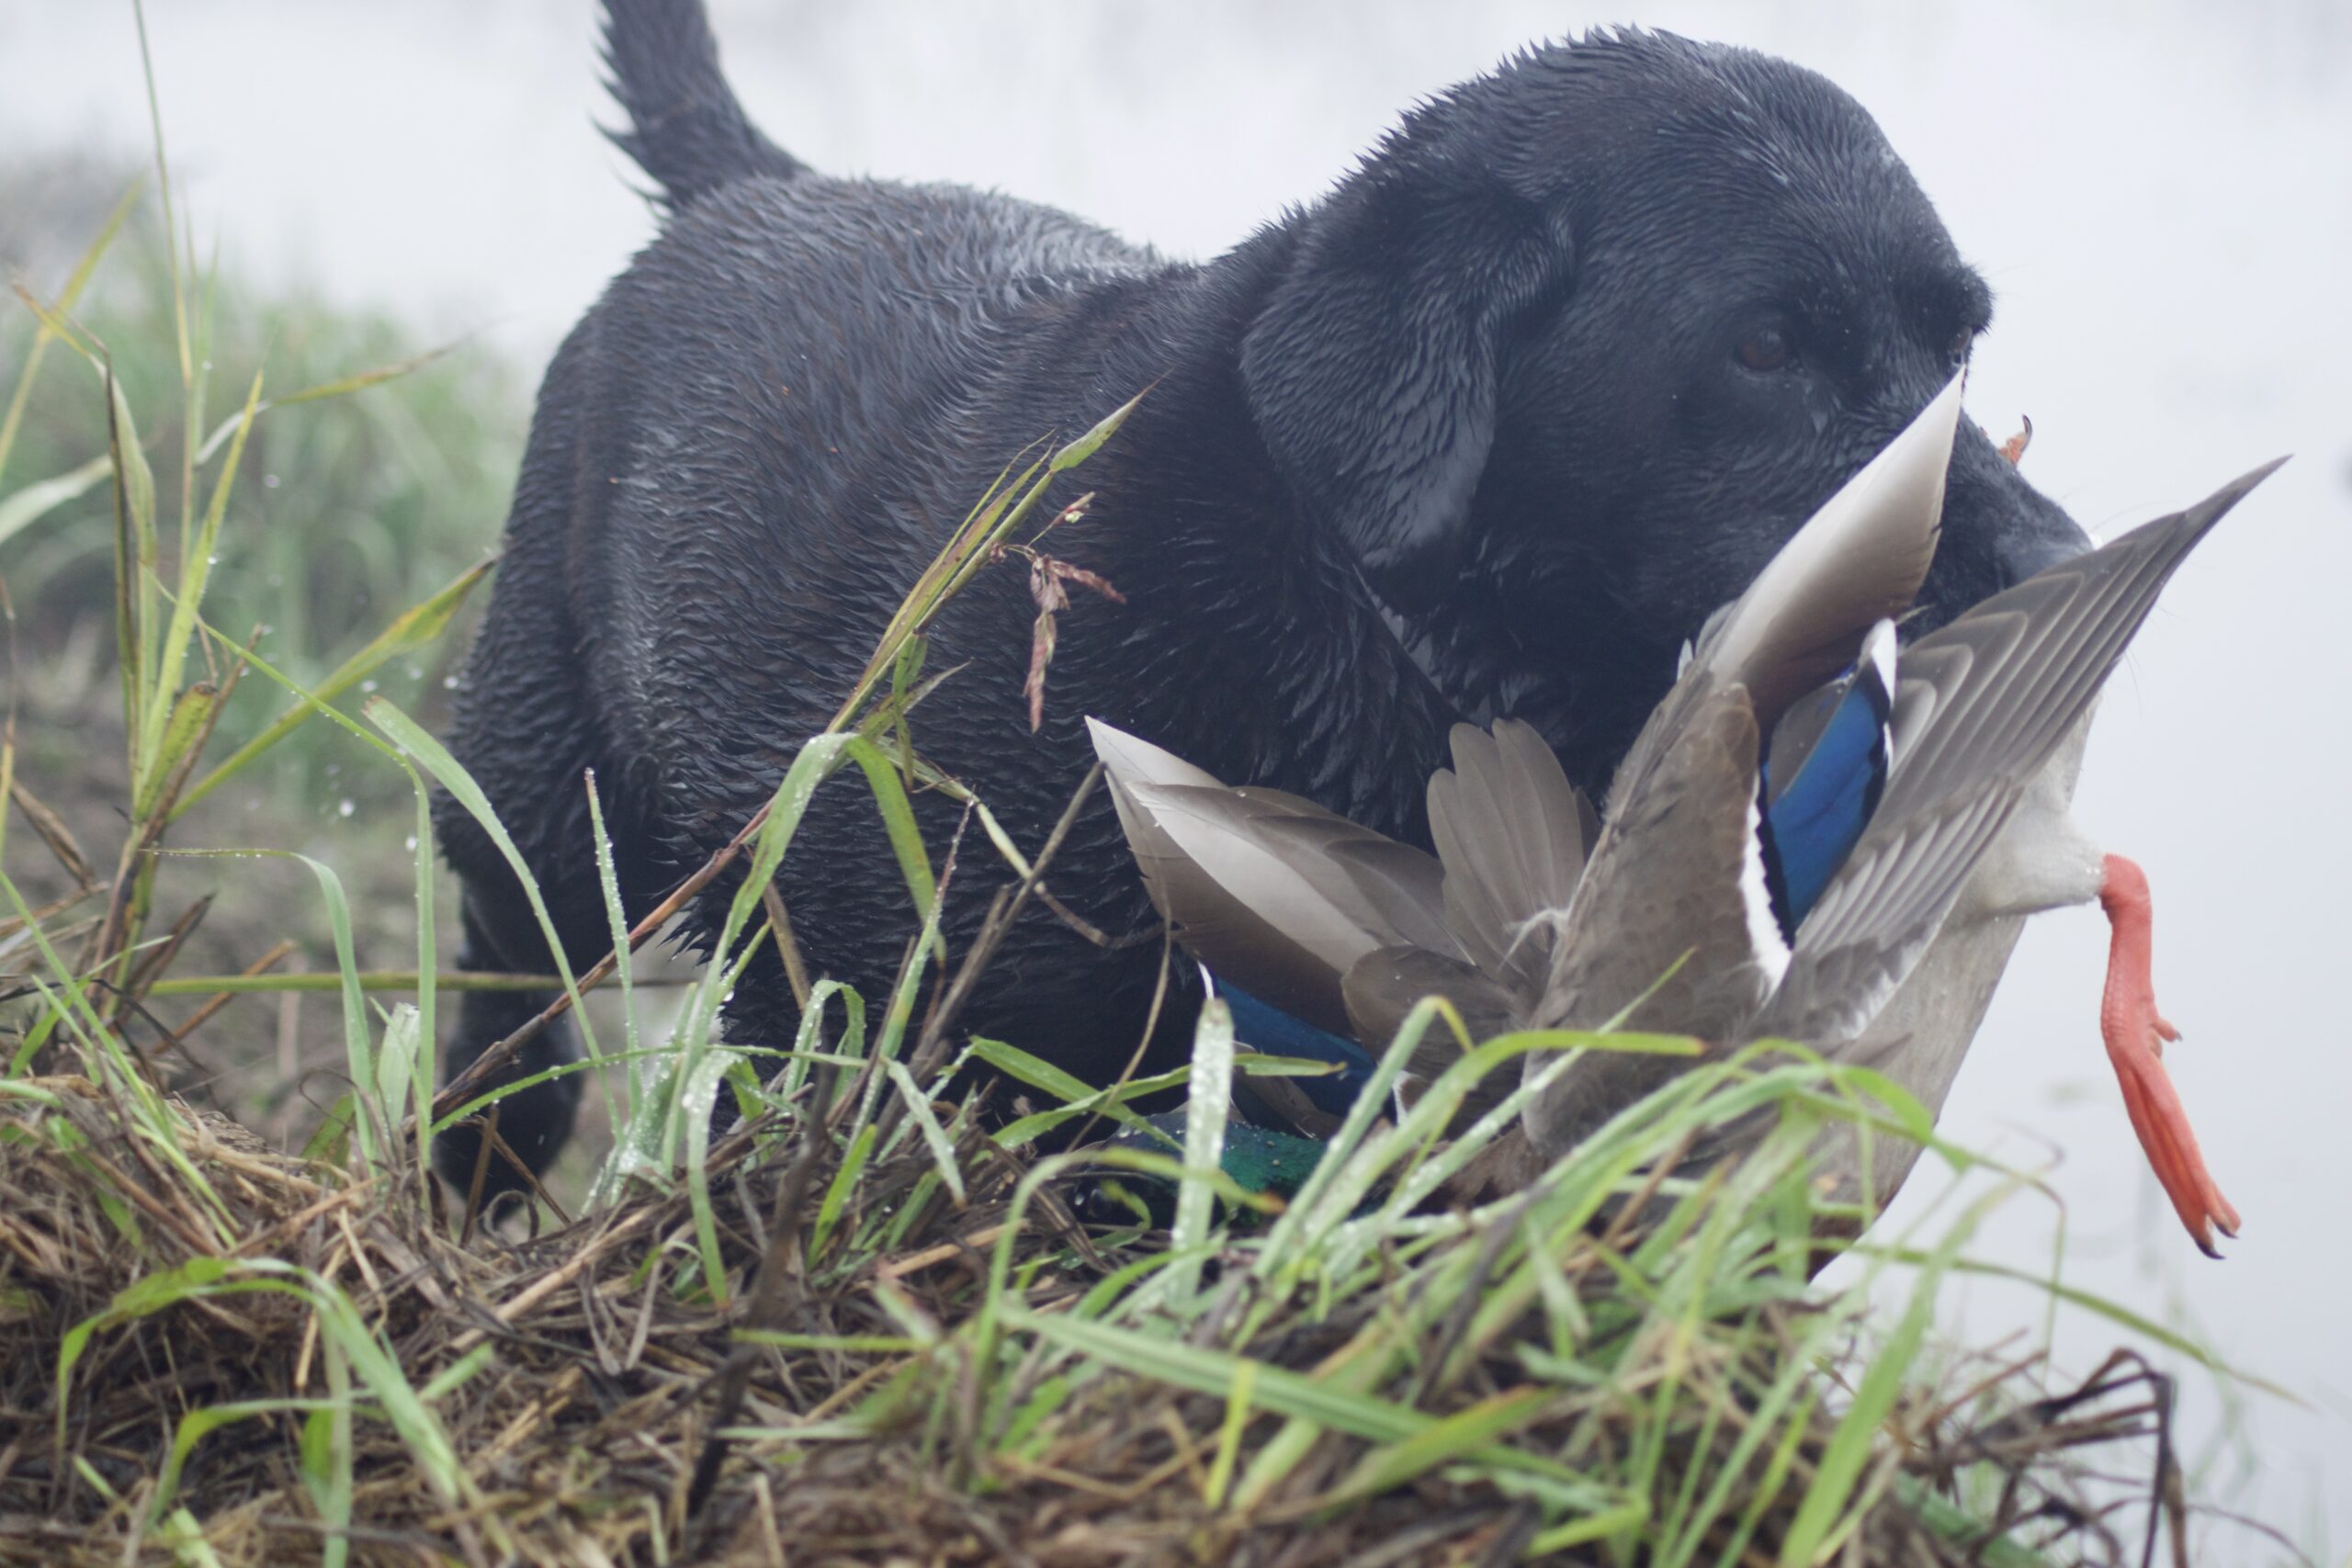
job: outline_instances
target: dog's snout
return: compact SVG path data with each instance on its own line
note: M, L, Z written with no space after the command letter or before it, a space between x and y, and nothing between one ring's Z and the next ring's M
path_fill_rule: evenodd
M2014 536L2005 539L1996 553L1996 570L1999 581L1996 591L2014 585L2079 555L2089 547L2089 538L2061 512L2057 519L2064 525L2064 529L2020 529Z
M1947 491L1944 533L1961 579L1947 584L1951 602L1936 607L1947 615L2022 581L2091 547L2087 535L2064 509L2033 486L2013 460L1999 451L1981 431L1964 421L1954 448Z

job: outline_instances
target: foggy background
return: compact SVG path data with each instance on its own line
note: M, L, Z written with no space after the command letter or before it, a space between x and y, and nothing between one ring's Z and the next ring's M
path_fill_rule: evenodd
M2303 1403L2235 1392L2175 1355L2192 1495L2263 1517L2327 1562L2352 1558L2352 1365L2346 1212L2352 1204L2352 1045L2337 986L2352 962L2345 581L2352 573L2352 9L2332 4L1855 6L1408 4L713 4L728 68L753 116L780 143L829 172L973 182L1066 207L1177 254L1210 255L1329 184L1409 103L1533 39L1623 19L1759 47L1824 71L1874 112L2001 301L1971 377L1970 412L1999 439L2033 417L2027 473L2098 534L2178 507L2269 456L2297 454L2188 564L2108 693L2076 805L2087 830L2147 866L2157 900L2157 978L2164 1010L2188 1035L2167 1058L2220 1182L2246 1221L2223 1264L2198 1257L2164 1202L2127 1125L2096 1031L2107 928L2090 909L2034 921L1944 1115L1946 1135L2042 1170L2051 1196L2018 1194L1988 1219L1970 1252L1993 1266L2047 1275L2064 1222L2064 1280L2192 1334ZM585 303L653 229L634 171L591 128L612 114L599 92L588 0L153 0L149 18L166 136L198 240L260 275L399 311L537 368ZM107 0L0 0L0 160L80 147L144 156L150 134L130 6ZM1947 1325L2024 1353L2052 1328L2060 1366L2087 1371L2124 1331L2025 1287L1985 1279L1947 1295ZM1928 1160L1879 1235L1926 1214L1928 1238L1960 1213ZM2199 1561L2273 1562L2278 1546L2213 1520Z

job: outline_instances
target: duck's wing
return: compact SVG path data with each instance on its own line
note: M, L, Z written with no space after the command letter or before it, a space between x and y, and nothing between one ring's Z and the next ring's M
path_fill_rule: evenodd
M1773 993L1789 952L1771 913L1757 833L1757 727L1743 687L1730 686L1690 706L1641 787L1622 795L1589 864L1534 1021L1539 1027L1595 1030L1619 1020L1629 1029L1725 1041L1745 1040L1749 1021ZM1522 1122L1539 1152L1556 1156L1581 1141L1613 1114L1690 1066L1689 1059L1594 1051L1574 1062L1525 1110Z
M1121 821L1155 903L1186 949L1223 980L1311 1023L1378 1044L1421 997L1444 993L1477 1031L1498 1032L1531 1008L1549 964L1552 924L1571 899L1598 818L1532 726L1504 719L1492 733L1462 724L1452 732L1453 766L1434 775L1429 795L1437 859L1278 790L1226 787L1208 773L1136 737L1090 719Z
M1788 952L1772 918L1757 834L1758 727L1744 687L1709 691L1685 711L1638 788L1622 795L1588 865L1534 1016L1541 1027L1600 1028L1639 1000L1626 1025L1645 1031L1719 1036L1742 1025L1770 993Z
M1527 1003L1467 961L1425 948L1399 946L1376 949L1353 964L1341 979L1345 999L1357 1039L1380 1043L1392 1039L1413 1007L1427 997L1442 996L1453 1004L1472 1039L1481 1041L1510 1031L1525 1017Z
M1434 859L1282 792L1228 788L1205 773L1131 735L1090 718L1089 725L1124 829L1153 901L1186 951L1224 981L1317 1028L1344 1034L1351 1032L1341 980L1357 960L1383 947L1454 948L1444 926L1442 871Z
M1893 725L1894 763L1870 826L1800 928L1786 976L1760 1024L1764 1032L1826 1044L1851 1039L1865 1027L1932 941L1977 861L2103 685L2178 564L2231 508L2278 466L2276 461L2244 476L2196 506L2144 525L1989 599L1903 652Z
M1674 687L1645 724L1612 783L1607 824L1587 866L1546 989L1545 1021L1590 1028L1614 1015L1687 954L1688 986L1733 969L1767 968L1774 980L1788 951L1772 915L1757 829L1759 739L1804 694L1851 666L1872 627L1906 610L1933 558L1962 388L1959 377L1795 533L1742 595L1709 620ZM1646 1029L1703 1033L1661 994L1645 1011Z
M1870 629L1908 608L1933 557L1961 390L1959 378L1791 538L1742 595L1709 620L1672 690L1648 720L1612 782L1608 818L1569 910L1535 1019L1544 1026L1596 1029L1623 1015L1634 1029L1739 1039L1778 985L1791 951L1773 911L1758 830L1759 739L1802 695L1852 666ZM1528 1112L1525 1124L1539 1149L1555 1155L1680 1066L1655 1058L1592 1053L1562 1076Z

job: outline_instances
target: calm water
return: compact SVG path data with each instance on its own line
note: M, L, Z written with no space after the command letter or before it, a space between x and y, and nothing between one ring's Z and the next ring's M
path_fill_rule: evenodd
M1971 384L1972 412L2000 434L2030 412L2039 432L2028 470L2094 531L2140 522L2282 450L2299 455L2187 568L2108 695L2077 805L2086 825L2149 868L2159 903L2159 977L2165 1010L2188 1034L2170 1060L2220 1179L2248 1222L2225 1264L2198 1258L2172 1221L2128 1131L2095 1032L2105 928L2086 910L2036 921L1946 1112L1947 1134L2040 1170L2046 1188L1996 1210L1972 1250L1991 1265L2046 1273L2063 1219L2068 1281L2199 1333L2234 1363L2293 1389L2301 1406L2185 1375L2181 1418L2211 1496L2267 1519L2329 1562L2352 1546L2352 1385L2343 1214L2352 1193L2352 1046L2342 1027L2352 838L2342 806L2352 750L2343 611L2352 541L2352 12L2338 5L1916 7L1637 4L1609 12L1506 3L1251 5L738 4L716 6L732 72L758 119L786 146L831 170L981 182L1067 206L1177 253L1211 254L1330 180L1402 106L1537 36L1621 18L1753 44L1822 69L1872 108L2002 299ZM439 329L492 323L492 342L535 363L651 226L621 159L601 141L586 0L408 0L397 6L297 0L152 0L151 24L173 154L191 177L201 232L266 272L401 307ZM142 150L146 127L128 8L92 0L0 0L0 131L12 148L84 142ZM1973 1340L2052 1329L2037 1292L1986 1280L1950 1302ZM2071 1308L2053 1324L2060 1364L2087 1371L2121 1332ZM2212 1522L2199 1561L2269 1561L2277 1548ZM1924 1167L1889 1224L1956 1213Z

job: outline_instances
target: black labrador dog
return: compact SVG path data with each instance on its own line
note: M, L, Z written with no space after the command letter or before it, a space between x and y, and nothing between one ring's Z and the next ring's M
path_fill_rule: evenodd
M1453 721L1514 714L1536 723L1581 784L1598 790L1673 674L1680 644L1962 364L1988 321L1988 294L1868 113L1819 75L1747 51L1626 30L1534 49L1417 108L1329 193L1204 265L1170 261L1061 212L970 188L827 178L752 128L725 81L699 0L607 0L606 53L629 126L616 138L659 185L666 222L562 344L544 380L489 613L461 683L449 740L521 847L574 964L609 945L582 779L592 768L635 919L751 818L800 744L829 719L904 592L1006 462L1051 432L1067 438L1148 388L1125 428L1054 497L1096 496L1048 548L1111 581L1124 604L1081 592L1063 617L1044 728L1032 733L1023 693L1035 607L1017 567L983 571L935 627L929 669L961 668L916 713L918 744L984 796L1019 842L1039 844L1089 766L1088 713L1155 740L1228 780L1281 786L1396 837L1424 840L1423 787ZM1094 797L1052 867L1051 888L1115 942L1105 950L1034 903L969 1003L964 1024L1108 1082L1140 1046L1161 959L1149 910L1106 799ZM821 790L778 879L810 967L883 995L915 922L871 802L853 775ZM1941 536L1919 628L2085 547L2082 532L1963 422ZM551 962L516 879L476 822L444 799L438 836L465 886L465 965L545 973ZM535 1168L553 1157L573 1119L576 1075L505 1101L501 1134ZM797 1016L779 965L763 956L734 992L730 1038L786 1042ZM969 941L1002 876L974 834L944 908L951 946ZM449 1057L459 1067L536 1010L543 998L470 993ZM935 795L919 811L935 857L959 813ZM523 1072L572 1056L561 1026L523 1054ZM733 889L722 880L688 918L706 942ZM475 1134L445 1139L445 1171L473 1169ZM1182 1048L1191 1010L1172 1006L1154 1053Z

